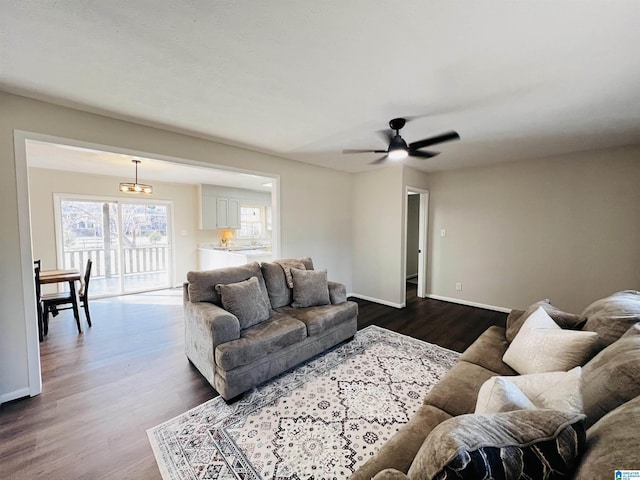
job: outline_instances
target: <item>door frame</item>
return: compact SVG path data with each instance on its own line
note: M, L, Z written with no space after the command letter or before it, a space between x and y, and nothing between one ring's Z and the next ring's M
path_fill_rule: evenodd
M42 376L39 338L36 321L29 321L37 317L33 262L33 252L30 207L28 165L26 147L26 142L31 140L105 151L143 157L150 157L180 165L192 165L242 174L257 175L273 178L272 197L272 207L275 213L272 226L272 249L275 257L279 256L281 246L280 217L281 213L280 196L280 175L276 174L226 166L200 161L108 145L22 130L14 129L13 134L19 235L20 243L22 291L24 314L24 321L27 355L28 386L2 398L2 402L8 401L28 395L32 397L42 393Z
M403 287L404 297L406 300L406 266L408 251L407 245L408 241L408 199L410 192L414 192L420 195L420 201L418 225L418 247L419 251L418 258L418 277L417 296L424 299L427 295L427 277L428 255L428 229L429 191L422 188L407 185L405 188L404 203L405 218L404 219L404 243L403 276Z

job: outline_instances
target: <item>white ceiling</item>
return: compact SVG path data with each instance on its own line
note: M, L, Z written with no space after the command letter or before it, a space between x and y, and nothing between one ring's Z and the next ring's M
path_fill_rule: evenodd
M0 89L108 115L156 125L305 162L355 172L379 167L369 165L377 154L342 155L342 148L386 148L376 131L384 128L393 116L418 116L401 132L408 143L454 128L462 140L433 147L443 154L428 160L408 159L409 164L427 171L531 158L585 150L640 144L640 1L442 0L207 1L129 0L90 1L0 0Z
M95 175L101 175L118 177L123 182L134 182L136 169L132 159L140 160L138 167L138 183L147 183L155 181L190 184L210 184L268 192L272 191L273 179L252 174L240 173L193 165L179 164L169 161L152 158L129 155L37 141L28 140L26 146L27 162L30 167L77 172Z

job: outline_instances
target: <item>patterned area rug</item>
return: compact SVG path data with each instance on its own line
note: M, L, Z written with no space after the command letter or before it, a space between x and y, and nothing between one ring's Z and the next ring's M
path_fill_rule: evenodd
M418 410L424 396L457 361L458 353L375 326L370 326L356 334L354 340L331 350L247 393L242 399L231 405L217 397L163 424L148 430L148 436L164 480L201 479L346 479L385 442Z

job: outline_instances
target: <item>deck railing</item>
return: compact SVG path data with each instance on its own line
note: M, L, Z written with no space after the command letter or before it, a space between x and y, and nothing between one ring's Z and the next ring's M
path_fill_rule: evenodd
M105 258L105 249L79 249L77 250L68 250L64 252L64 262L65 268L76 268L83 271L89 258L93 260L92 277L107 277L120 274L120 266L118 250L112 248L108 257L108 262ZM155 272L164 271L168 270L168 246L150 246L131 248L124 248L122 253L124 260L124 273L129 274Z

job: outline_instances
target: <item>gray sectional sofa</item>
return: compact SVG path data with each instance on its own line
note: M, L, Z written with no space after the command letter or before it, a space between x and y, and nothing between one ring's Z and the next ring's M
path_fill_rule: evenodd
M495 326L488 329L461 356L459 361L426 396L419 411L363 465L351 476L351 480L388 479L403 480L485 478L573 478L581 480L613 478L616 470L640 470L640 292L629 289L594 302L580 315L563 312L546 301L537 302L524 311L511 311L505 328ZM525 326L540 306L557 325L557 331L542 334L581 338L592 351L581 351L584 360L568 372L553 372L549 369L539 377L534 374L520 374L503 360L510 347L517 344L517 336L527 338ZM490 412L479 410L488 393L500 392L496 385L521 385L537 378L547 379L560 374L560 383L543 383L533 406L528 398L522 399L513 394L503 395L499 409ZM576 352L570 346L554 353L544 345L533 342L524 358L531 361L520 368L531 369L538 357L552 368L557 358L568 358ZM564 394L574 391L569 396L553 398L558 389ZM493 473L484 476L490 468Z
M230 401L246 391L312 357L354 336L357 329L357 304L347 300L345 285L326 280L326 271L314 271L312 259L287 259L207 271L189 271L183 290L186 356L225 400Z

